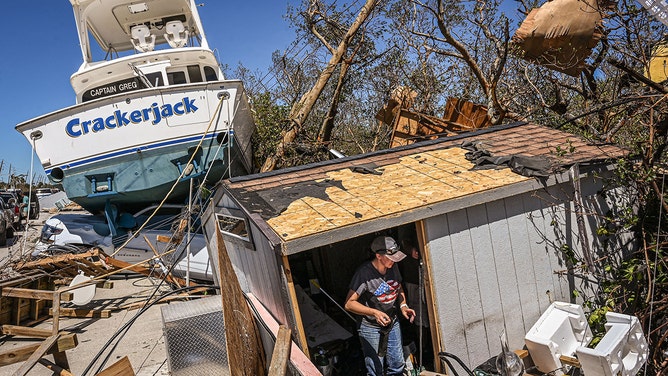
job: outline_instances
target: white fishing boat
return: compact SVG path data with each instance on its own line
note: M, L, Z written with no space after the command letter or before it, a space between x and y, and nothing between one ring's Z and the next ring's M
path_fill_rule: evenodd
M99 213L111 207L129 211L160 200L169 194L169 202L183 203L187 195L190 178L216 182L222 177L241 175L251 171L251 136L255 128L242 84L239 80L226 80L214 53L209 47L194 0L70 0L73 7L84 64L69 78L77 98L76 104L18 124L15 128L25 136L34 148L49 179L62 185L68 197L92 213Z

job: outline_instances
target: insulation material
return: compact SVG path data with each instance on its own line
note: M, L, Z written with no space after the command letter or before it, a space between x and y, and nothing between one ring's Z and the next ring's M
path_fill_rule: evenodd
M573 76L578 76L585 66L585 61L602 36L602 23L603 15L596 0L553 0L547 2L540 7L532 9L511 40L522 52L522 57L527 60L564 73Z

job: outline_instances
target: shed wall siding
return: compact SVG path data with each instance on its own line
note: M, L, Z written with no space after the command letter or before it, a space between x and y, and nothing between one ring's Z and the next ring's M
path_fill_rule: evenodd
M251 221L250 226L251 235L255 250L240 246L238 242L225 241L225 245L237 278L243 291L247 293L251 293L271 312L280 323L293 326L292 319L288 320L286 314L287 298L281 298L285 290L285 283L281 278L279 271L281 267L278 263L278 258L267 240L257 227ZM217 240L214 234L216 227L214 215L208 215L205 227L209 240L210 254L215 263L215 270L219 270L217 262ZM225 197L219 202L218 207L236 208L233 202Z
M585 278L572 273L556 273L569 270L569 266L559 249L565 244L572 249L579 258L583 255L579 238L574 204L570 200L574 189L568 181L554 187L477 205L424 220L432 272L434 303L441 320L442 349L459 357L472 368L500 352L500 336L505 327L511 348L518 349L524 347L524 336L553 300L575 302L572 292L575 288L586 296L595 293L596 288L589 275ZM616 199L614 194L604 198L596 194L602 187L602 182L590 176L581 181L584 205L589 212L605 213ZM585 220L588 241L592 250L602 254L602 243L595 233L599 223L598 216L588 215ZM623 234L619 239L610 239L611 248L619 252L631 234Z

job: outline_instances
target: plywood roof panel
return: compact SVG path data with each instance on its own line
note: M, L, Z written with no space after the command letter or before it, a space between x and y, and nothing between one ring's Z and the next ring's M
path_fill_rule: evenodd
M517 124L512 126L494 127L457 137L428 141L369 154L262 174L231 179L224 182L226 190L246 211L258 213L285 243L297 239L323 235L328 231L368 223L375 220L398 217L404 214L446 201L501 188L531 179L513 172L509 168L476 169L474 164L466 158L467 150L459 146L465 141L477 142L494 156L517 154L545 157L556 169L572 163L614 159L626 154L626 150L610 145L594 145L572 134L533 124ZM556 146L561 146L566 152L556 153Z

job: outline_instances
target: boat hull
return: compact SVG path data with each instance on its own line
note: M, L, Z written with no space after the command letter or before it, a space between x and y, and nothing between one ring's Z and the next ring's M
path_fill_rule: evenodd
M31 142L50 180L63 186L68 198L92 213L101 212L109 201L123 210L130 210L162 200L171 191L168 202L182 203L188 195L189 179L206 180L212 183L223 177L242 175L252 171L251 136L255 128L241 83L235 80L146 89L84 103L17 125L17 129Z

